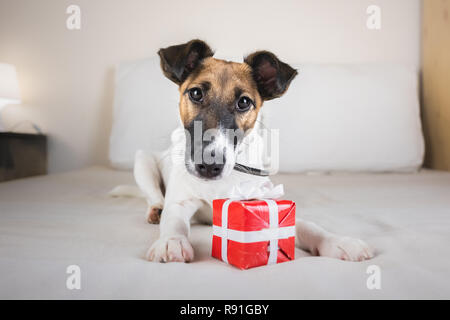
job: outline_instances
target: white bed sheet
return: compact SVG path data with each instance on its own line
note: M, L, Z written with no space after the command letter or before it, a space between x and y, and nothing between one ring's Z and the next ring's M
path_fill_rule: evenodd
M57 299L107 298L168 299L272 299L341 298L347 299L414 298L450 298L450 259L449 255L450 233L450 173L423 171L417 174L342 174L325 176L291 175L278 175L272 180L285 184L286 197L296 201L298 215L319 223L330 230L364 239L376 248L377 256L370 261L355 263L311 256L297 249L296 261L241 271L210 257L211 241L211 226L193 226L191 239L195 252L195 261L189 264L177 263L163 264L146 262L143 257L147 249L158 236L158 226L146 224L144 217L145 203L143 199L121 198L109 198L106 193L117 184L133 183L131 173L111 170L103 167L94 167L79 171L0 183L0 298ZM66 285L66 267L72 264L81 266L81 290L67 290ZM381 290L369 290L366 285L367 276L366 270L369 265L378 265L381 269Z

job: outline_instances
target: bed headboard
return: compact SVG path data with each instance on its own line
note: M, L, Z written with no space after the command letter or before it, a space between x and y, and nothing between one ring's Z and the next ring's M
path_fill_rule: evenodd
M422 86L422 107L423 125L426 142L426 151L425 166L434 169L450 171L450 60L450 0L435 1L433 0L425 0L423 3L423 30L422 34L423 38L422 43L423 63Z

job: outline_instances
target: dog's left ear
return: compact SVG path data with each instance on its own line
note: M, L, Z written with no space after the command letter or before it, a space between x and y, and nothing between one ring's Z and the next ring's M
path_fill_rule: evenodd
M160 57L161 67L165 75L174 82L179 85L184 82L189 75L200 63L205 58L213 56L214 53L208 45L203 41L196 39L183 44L171 46L166 48L161 49L157 52Z
M291 82L297 74L297 71L285 63L279 60L273 53L266 51L258 51L247 56L244 60L252 69L253 77L257 85L258 90L263 100L270 100L281 96L288 88Z

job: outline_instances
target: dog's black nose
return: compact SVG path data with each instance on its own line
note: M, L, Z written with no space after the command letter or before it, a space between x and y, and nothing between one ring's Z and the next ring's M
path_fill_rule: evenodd
M224 164L219 164L215 163L211 164L207 164L201 163L203 164L196 164L195 167L197 171L202 177L207 178L209 179L214 178L220 175L224 167Z

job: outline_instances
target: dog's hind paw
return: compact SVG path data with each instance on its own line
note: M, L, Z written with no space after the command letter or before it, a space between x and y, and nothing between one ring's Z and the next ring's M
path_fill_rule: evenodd
M174 236L172 237L167 237L158 239L151 247L148 251L146 255L147 260L157 262L189 262L193 260L194 256L194 252L192 247L188 240L185 236Z
M160 222L160 221L162 210L163 209L158 206L149 206L147 210L146 217L148 223L153 224L159 224Z
M319 245L318 250L319 255L343 260L348 261L362 261L370 259L374 256L374 250L365 242L359 239L352 238L348 237L332 236L323 240L321 244Z

